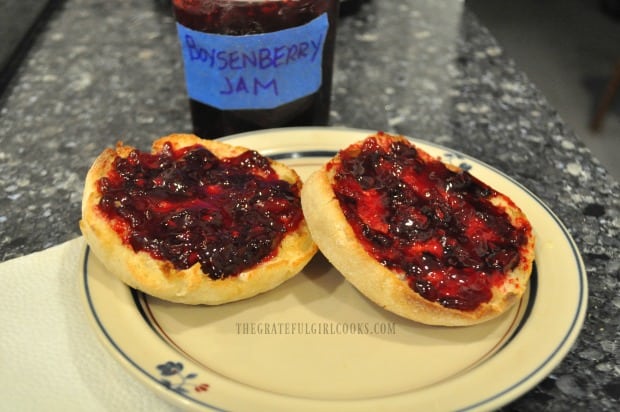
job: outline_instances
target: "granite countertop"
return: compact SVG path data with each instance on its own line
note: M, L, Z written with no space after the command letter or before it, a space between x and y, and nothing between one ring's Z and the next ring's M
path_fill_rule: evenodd
M583 330L573 350L550 376L525 395L502 409L510 411L620 410L620 371L618 330L620 326L620 186L597 161L541 95L461 2L428 0L370 1L355 15L342 19L339 26L331 119L331 125L397 132L444 145L476 157L509 175L540 197L564 223L581 251L589 277L589 309ZM147 149L155 137L191 129L173 18L163 2L130 0L121 2L68 0L52 15L0 100L0 261L40 250L80 235L77 225L84 175L98 152L120 140Z

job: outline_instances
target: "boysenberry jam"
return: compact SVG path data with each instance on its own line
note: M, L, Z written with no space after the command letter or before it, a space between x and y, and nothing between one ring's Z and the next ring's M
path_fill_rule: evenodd
M210 139L241 132L267 128L297 126L324 125L328 122L329 113L336 28L339 2L334 0L271 0L267 1L247 0L173 0L173 7L177 22L190 29L200 32L233 36L243 36L277 32L306 24L325 13L329 21L322 57L321 74L321 85L317 90L308 95L272 108L224 109L190 97L190 104L194 133L204 138ZM252 91L251 80L234 78L225 83L231 87L224 94L232 93L233 89L237 91ZM300 83L308 80L299 78Z
M465 171L453 172L438 160L425 158L410 144L381 137L366 140L358 147L340 152L341 164L331 163L328 167L335 168L333 189L347 220L368 253L385 266L405 275L410 287L428 300L440 303L444 307L472 311L492 297L491 287L504 281L506 272L512 269L519 263L521 249L526 244L530 226L526 221L514 227L504 208L495 206L488 200L498 193Z
M117 157L108 176L100 179L98 187L101 194L99 208L111 221L125 242L136 251L146 251L156 258L169 261L178 269L186 269L198 263L204 273L215 280L237 274L272 256L283 237L297 228L302 219L299 195L300 187L281 180L265 158L254 151L247 151L239 156L220 159L200 145L174 150L168 142L161 153L153 154L133 150L127 158Z

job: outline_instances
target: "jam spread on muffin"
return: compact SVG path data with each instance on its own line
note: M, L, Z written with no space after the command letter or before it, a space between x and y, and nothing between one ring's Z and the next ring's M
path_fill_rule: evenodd
M506 282L506 273L517 266L521 257L521 250L526 246L531 227L525 219L514 227L504 207L495 205L489 200L498 193L465 171L450 169L440 161L419 153L413 145L378 137L340 152L340 161L329 163L327 167L333 174L333 189L346 218L366 251L384 266L400 274L412 289L428 300L436 302L445 307L466 311L473 310L493 297L492 287Z
M160 153L153 154L134 150L125 158L116 156L111 172L97 182L101 197L98 208L113 223L115 231L136 251L145 251L155 258L170 261L177 270L186 269L199 263L203 272L213 279L220 279L241 273L273 255L283 237L297 228L303 219L299 196L300 187L280 179L266 158L254 151L247 151L237 156L220 159L204 147L198 145L175 149L167 142Z

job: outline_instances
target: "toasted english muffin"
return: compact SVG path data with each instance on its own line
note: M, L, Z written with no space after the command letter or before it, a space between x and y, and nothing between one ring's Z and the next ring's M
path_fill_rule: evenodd
M534 257L534 238L528 219L509 197L494 190L465 171L443 163L414 145L404 137L377 133L342 150L332 159L308 178L301 191L302 207L311 233L320 250L342 275L365 296L387 310L409 319L429 325L462 326L480 323L500 315L521 298L527 288Z
M86 176L82 206L81 230L92 252L110 272L129 286L161 299L178 303L215 305L248 298L276 287L299 272L318 250L308 231L299 202L300 180L295 171L246 148L233 146L217 141L204 140L190 134L173 134L154 141L151 153L145 153L120 143L113 149L107 149L97 158Z

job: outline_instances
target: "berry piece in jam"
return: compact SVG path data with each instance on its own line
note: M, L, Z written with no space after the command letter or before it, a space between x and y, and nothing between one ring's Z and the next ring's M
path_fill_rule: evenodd
M162 152L154 154L134 150L126 158L116 157L111 172L99 181L98 188L101 194L99 210L108 217L123 240L136 251L146 251L156 258L170 261L179 271L199 263L203 272L213 279L225 278L250 268L271 256L284 236L297 228L302 219L299 195L299 186L280 179L266 158L253 151L247 151L235 157L220 159L204 147L199 145L174 150L170 144L165 144Z
M450 170L445 164L418 151L412 144L379 136L340 152L339 162L331 162L327 169L334 169L333 189L346 218L366 251L384 266L406 276L409 286L427 300L437 302L445 307L463 310L473 310L492 298L492 287L503 283L506 273L519 265L521 249L526 245L530 226L526 221L514 227L504 207L493 206L490 199L499 194L467 172Z

